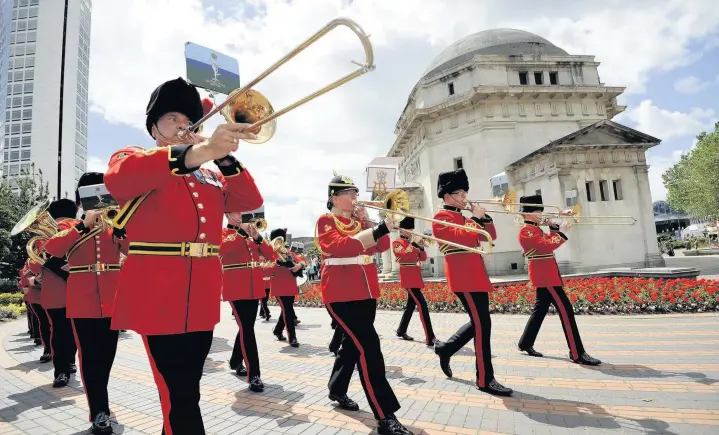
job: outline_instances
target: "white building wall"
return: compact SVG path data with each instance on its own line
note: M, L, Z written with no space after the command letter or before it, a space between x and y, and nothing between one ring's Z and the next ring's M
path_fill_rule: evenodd
M49 183L51 197L61 196L73 198L77 177L86 170L85 156L80 152L76 158L76 144L79 132L86 135L87 111L87 86L85 78L78 82L78 71L86 77L89 64L89 20L91 0L67 0L67 23L64 27L66 1L14 0L12 36L11 44L10 71L15 79L12 88L8 88L11 98L6 118L9 144L19 143L20 159L3 163L6 174L16 175L23 169L29 170L31 162L35 164L35 168L42 171L44 180ZM60 147L60 87L63 62L63 30L66 26L65 43L64 78L62 125L62 147ZM84 36L80 37L80 22L85 22ZM58 160L61 177L58 181ZM86 144L84 136L79 141ZM78 112L82 120L78 124Z

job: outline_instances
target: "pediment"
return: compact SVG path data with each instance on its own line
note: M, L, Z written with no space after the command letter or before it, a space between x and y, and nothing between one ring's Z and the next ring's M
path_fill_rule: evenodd
M611 121L600 121L554 141L547 145L621 145L625 144L630 145L638 145L642 144L653 145L659 144L661 140L628 127Z

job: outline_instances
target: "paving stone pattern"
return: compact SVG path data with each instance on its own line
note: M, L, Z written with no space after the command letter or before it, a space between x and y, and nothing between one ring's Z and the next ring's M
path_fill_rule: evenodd
M515 346L528 317L501 315L493 316L492 345L493 362L498 381L517 390L512 398L495 398L474 389L474 354L471 343L452 359L454 378L449 380L440 372L436 356L426 347L418 314L414 315L409 333L418 340L409 342L397 339L394 334L401 312L379 312L375 324L381 336L388 376L403 408L396 415L418 434L457 434L719 434L719 315L578 316L579 330L590 354L606 362L600 367L582 367L567 361L567 348L558 317L548 316L535 346L546 358L532 358L519 353ZM271 332L280 310L272 306L273 318L268 322L258 319L256 326L266 392L259 394L250 392L244 379L237 378L227 365L237 327L226 304L221 324L216 328L213 346L206 363L202 385L202 408L207 434L269 434L336 435L373 433L375 423L356 373L349 394L360 404L361 412L338 411L327 398L327 383L333 359L326 347L332 333L326 310L298 308L300 349L276 340ZM33 345L26 332L25 319L0 325L0 434L83 434L89 429L87 405L79 373L65 389L51 387L52 365L38 363L42 348ZM117 434L160 434L162 424L159 400L141 340L132 332L122 333L110 383L110 399ZM444 340L469 318L461 314L431 313L437 336Z

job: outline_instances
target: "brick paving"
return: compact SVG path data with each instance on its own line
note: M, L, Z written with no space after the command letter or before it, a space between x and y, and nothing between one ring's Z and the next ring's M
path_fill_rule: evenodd
M512 398L496 398L477 391L473 386L473 347L462 349L452 360L454 379L445 378L431 349L424 346L420 320L415 313L409 333L418 340L410 343L396 339L393 332L399 320L400 312L379 312L375 323L380 334L389 378L402 405L397 417L417 433L436 434L700 434L719 434L719 315L578 316L579 329L590 353L606 362L600 367L584 367L570 363L558 317L548 316L535 347L546 354L541 360L520 354L515 345L528 317L503 315L493 316L493 360L498 380L516 391ZM336 435L372 433L375 424L356 374L348 394L360 404L361 412L338 411L327 398L327 382L333 359L326 347L332 332L328 315L323 309L298 308L300 349L275 340L271 332L280 310L274 306L271 322L258 320L256 328L260 350L265 393L249 393L245 380L237 378L226 365L237 328L225 304L222 323L217 327L202 383L202 408L207 434L321 434ZM24 319L0 326L0 434L87 434L87 405L79 375L65 388L55 389L51 386L52 364L39 364L40 348L33 345L27 334ZM111 408L117 422L115 434L159 434L161 429L160 404L142 343L135 333L122 333L110 383ZM463 314L431 313L438 338L445 339L468 319Z

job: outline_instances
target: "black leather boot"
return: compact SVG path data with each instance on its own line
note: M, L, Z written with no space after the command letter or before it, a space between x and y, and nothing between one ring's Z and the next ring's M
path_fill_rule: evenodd
M519 350L525 352L530 356L537 357L543 357L543 354L537 351L531 346L529 348L523 349L520 348Z
M385 418L378 421L378 433L381 435L414 435L413 433L400 423L394 415L390 415Z
M501 396L512 396L513 390L500 384L493 378L486 387L477 387L478 390L494 395Z
M437 339L434 344L434 348L435 354L439 355L440 363L440 367L443 372L448 378L452 378L453 374L450 365L450 361L451 357L446 356L442 353L442 349L445 344Z
M330 394L329 399L333 401L338 402L340 408L350 411L358 411L360 406L346 395L340 397L336 395Z
M397 337L407 341L414 341L414 338L410 336L405 333L396 332Z
M291 347L299 347L300 345L296 338L292 338L289 343Z
M576 360L572 360L573 362L579 364L592 366L596 366L601 364L601 361L597 359L592 357L585 352L577 359ZM570 354L570 360L571 358L571 352Z
M58 388L65 387L68 383L69 379L67 375L63 373L61 373L54 379L53 386L54 388Z
M264 391L264 385L260 377L261 376L254 376L251 380L249 389L252 391L256 392L260 392Z
M113 433L113 429L111 423L110 415L109 415L104 412L101 412L96 415L91 427L90 432L94 435L104 435Z

